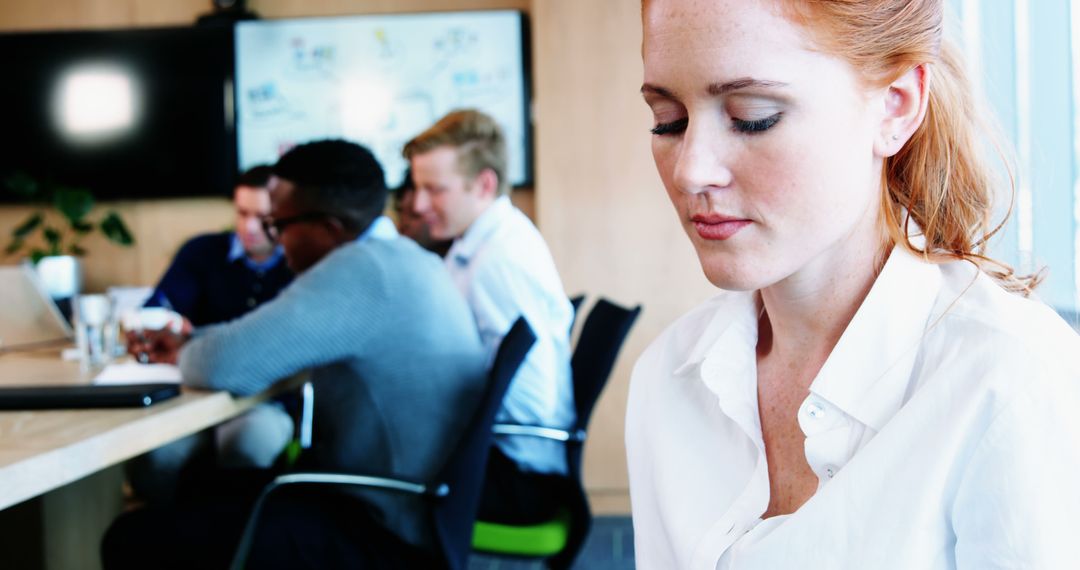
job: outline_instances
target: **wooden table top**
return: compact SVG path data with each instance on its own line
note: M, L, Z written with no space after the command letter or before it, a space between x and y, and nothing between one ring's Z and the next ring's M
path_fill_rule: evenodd
M225 421L265 399L265 395L248 398L234 398L225 392L211 392L184 388L180 396L146 408L0 412L0 510L14 505L161 446L171 441ZM0 385L88 383L96 371L82 370L77 362L61 361L58 350L45 350L31 353L9 353L0 355Z

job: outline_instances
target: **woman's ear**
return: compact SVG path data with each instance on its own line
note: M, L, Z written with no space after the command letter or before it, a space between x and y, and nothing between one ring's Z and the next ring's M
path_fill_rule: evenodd
M889 157L898 153L922 123L926 114L929 95L930 69L928 64L921 64L912 68L891 83L884 92L884 115L874 147L875 154L882 157Z

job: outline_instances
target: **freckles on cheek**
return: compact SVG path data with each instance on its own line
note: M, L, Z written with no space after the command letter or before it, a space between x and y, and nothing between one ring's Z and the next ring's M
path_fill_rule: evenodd
M771 181L770 187L774 190L774 199L781 200L799 199L807 193L807 189L827 183L826 177L830 169L823 165L831 159L819 151L825 142L819 136L810 136L806 140L796 139L774 149L763 157L758 170L761 176L766 177Z

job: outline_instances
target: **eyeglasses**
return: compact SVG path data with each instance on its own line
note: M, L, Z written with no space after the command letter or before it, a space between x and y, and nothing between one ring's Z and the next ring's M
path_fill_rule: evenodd
M292 224L336 217L331 213L313 211L282 218L275 219L271 217L265 217L261 219L262 228L267 237L274 241L278 240L280 236L287 227Z

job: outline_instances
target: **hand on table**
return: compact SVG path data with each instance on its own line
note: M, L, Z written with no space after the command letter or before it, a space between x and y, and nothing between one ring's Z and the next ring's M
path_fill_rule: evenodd
M190 322L185 319L178 333L171 327L155 330L129 331L126 334L128 353L135 357L139 363L157 363L176 364L179 352L182 347L188 340L193 327Z

